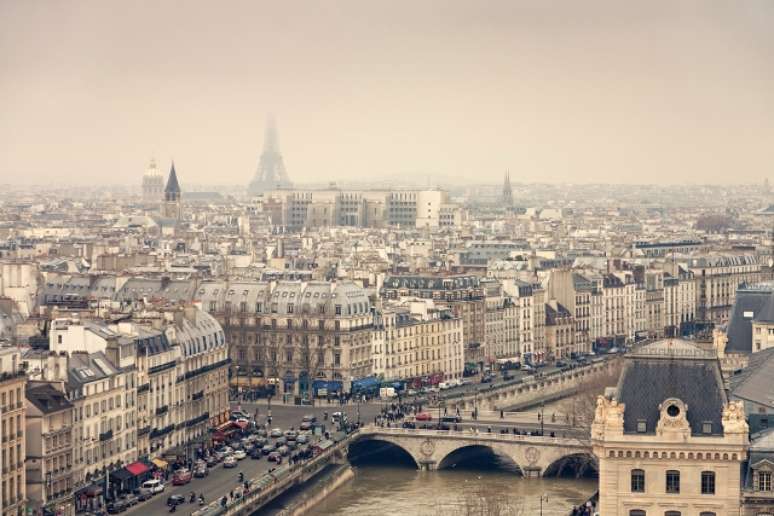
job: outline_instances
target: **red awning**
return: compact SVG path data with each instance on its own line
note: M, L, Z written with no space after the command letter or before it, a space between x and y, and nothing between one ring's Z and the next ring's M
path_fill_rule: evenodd
M135 462L126 466L126 468L133 476L138 476L149 471L148 466L141 462Z

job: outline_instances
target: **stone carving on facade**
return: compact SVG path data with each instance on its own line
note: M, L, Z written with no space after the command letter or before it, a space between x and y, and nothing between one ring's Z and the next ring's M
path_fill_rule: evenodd
M663 401L659 406L660 416L657 425L657 435L663 435L664 433L679 434L683 434L683 438L687 438L690 434L690 425L687 419L688 406L680 400L675 398L671 398Z
M722 422L724 433L731 433L748 434L749 428L745 416L744 406L742 401L730 401L724 408L722 416Z
M613 399L609 399L601 395L597 399L594 421L592 425L592 439L603 439L606 431L619 433L623 431L624 415L625 404L619 404L617 400Z
M525 451L525 457L528 463L531 467L535 466L540 457L540 451L534 447L528 447Z
M430 457L435 450L435 445L432 440L427 439L422 442L420 449L421 453L426 457Z

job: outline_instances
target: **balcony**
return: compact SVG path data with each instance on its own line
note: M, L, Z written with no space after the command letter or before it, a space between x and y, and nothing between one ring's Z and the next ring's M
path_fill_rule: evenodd
M155 412L155 413L157 416L162 415L168 412L168 405L163 405L165 406L159 407L157 408Z
M140 394L149 391L150 387L150 384L148 383L142 385L137 388L137 393Z
M99 441L101 442L109 440L113 438L113 433L112 429L105 432L100 433L99 436Z
M138 437L146 434L150 433L151 429L150 426L144 426L146 427L139 428L137 432Z
M193 394L191 399L194 401L202 399L204 395L204 391L203 390Z
M172 424L160 429L153 429L150 434L150 438L153 439L161 437L173 431L176 425Z

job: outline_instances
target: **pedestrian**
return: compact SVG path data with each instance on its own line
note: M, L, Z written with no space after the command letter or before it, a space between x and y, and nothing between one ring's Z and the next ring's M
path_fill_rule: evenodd
M501 409L500 412L500 419L504 419L504 410Z

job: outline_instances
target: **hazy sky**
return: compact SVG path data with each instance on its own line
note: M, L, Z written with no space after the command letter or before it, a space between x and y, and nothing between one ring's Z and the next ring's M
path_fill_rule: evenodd
M166 170L173 156L182 183L247 183L256 170L267 114L274 113L288 173L294 181L434 176L462 181L500 181L508 168L514 181L631 182L756 182L774 174L774 0L568 0L318 1L0 0L0 182L139 183L149 158L154 155Z

